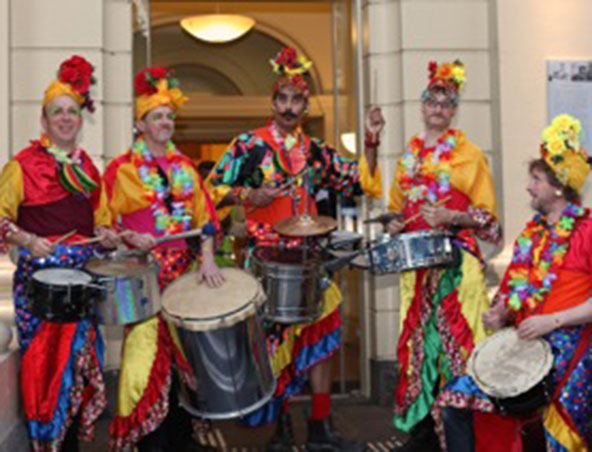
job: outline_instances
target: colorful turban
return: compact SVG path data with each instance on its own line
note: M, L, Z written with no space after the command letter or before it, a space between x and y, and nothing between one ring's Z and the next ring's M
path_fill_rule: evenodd
M581 124L579 120L567 114L563 114L555 117L550 125L543 131L540 149L542 157L551 168L560 182L564 185L568 186L581 193L585 181L590 171L587 152L580 145Z
M463 86L466 80L466 74L463 63L459 60L456 60L452 63L443 63L439 65L434 61L430 61L428 67L428 76L429 80L428 85L422 94L422 101L426 100L432 96L433 92L439 90L443 91L447 94L454 105L458 105L459 97L459 92Z
M86 59L78 55L74 55L60 65L57 76L57 79L50 83L45 92L42 104L44 107L55 98L66 95L70 97L79 104L82 109L87 108L91 113L94 112L94 105L89 92L90 88L95 82L93 75L94 68Z
M136 118L141 119L146 113L155 108L161 106L169 106L175 111L184 105L187 99L179 88L178 80L172 77L171 71L161 67L146 68L137 74L134 81L135 92L137 96L136 103Z
M282 86L292 86L302 92L304 96L308 98L310 94L310 89L308 83L304 77L312 66L312 62L308 60L303 56L298 56L296 50L290 47L283 47L274 59L270 60L274 73L279 76L274 86L274 96Z

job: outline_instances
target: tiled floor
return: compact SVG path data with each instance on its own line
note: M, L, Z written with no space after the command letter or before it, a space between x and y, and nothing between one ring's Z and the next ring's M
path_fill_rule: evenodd
M379 407L360 401L348 399L334 402L334 422L341 432L348 438L366 442L370 451L387 451L399 442L401 435L395 437L395 431L391 424L392 412L390 408ZM273 433L273 425L257 429L242 427L231 421L214 423L209 434L201 438L204 443L214 446L221 451L236 452L246 452L265 451L264 446ZM309 405L305 400L291 405L297 444L302 445L306 439L306 412ZM99 425L97 437L94 443L84 446L81 452L103 452L107 450L108 435L107 431L109 419L102 419ZM302 450L298 446L295 450Z

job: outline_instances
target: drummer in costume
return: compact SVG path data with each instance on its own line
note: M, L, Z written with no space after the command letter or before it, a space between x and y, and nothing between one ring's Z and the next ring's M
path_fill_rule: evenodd
M19 257L13 283L13 293L19 344L22 356L21 381L25 414L32 451L78 451L78 438L89 441L93 438L95 422L106 405L105 388L102 374L103 358L103 342L97 326L90 320L58 323L46 321L32 314L25 297L26 286L36 270L53 267L81 269L92 255L92 248L67 244L97 235L101 237L103 246L117 245L117 236L108 228L111 221L99 172L85 151L77 146L76 141L83 124L82 110L94 111L89 89L93 81L93 66L81 56L74 56L60 64L57 78L46 89L42 104L41 123L44 131L39 139L34 141L6 164L0 177L0 225L3 245L11 244L18 247ZM74 230L75 234L56 246L57 239Z
M160 265L159 283L162 290L188 270L196 258L184 240L175 240L156 246L155 238L186 231L195 228L202 228L201 261L197 278L213 286L219 286L224 282L213 257L213 237L216 231L215 209L201 185L201 181L192 162L179 151L171 140L174 131L176 111L187 101L170 72L166 68L155 67L142 70L135 78L136 104L136 125L141 133L129 150L109 163L104 177L112 215L122 229L135 231L124 240L131 246L146 251L150 250ZM129 328L125 337L119 386L117 414L110 428L110 450L130 450L136 443L139 451L173 451L198 450L198 445L191 442L191 420L188 414L180 408L176 398L176 378L185 378L191 371L175 337L171 333L166 323L159 314ZM171 371L174 364L177 376Z
M332 148L321 141L304 134L301 125L308 108L309 86L304 77L312 63L297 55L294 49L285 46L271 63L278 78L274 88L272 103L273 119L264 127L241 134L232 143L209 177L218 205L241 204L245 205L247 234L250 242L249 253L258 245L276 245L282 242L288 246L297 246L300 242L299 238L285 239L273 231L273 224L297 215L316 215L315 195L321 188L331 188L347 197L362 194L362 188L370 195L380 196L381 179L376 164L376 150L383 121L379 110L373 108L364 156L357 162L342 157ZM288 409L287 399L302 389L306 376L310 374L313 397L312 415L309 423L307 450L355 451L365 449L362 445L342 439L331 424L330 415L331 357L341 345L339 308L341 295L333 283L324 294L321 314L314 322L285 325L267 322L268 344L273 371L277 379L277 389L274 399L260 410L248 415L246 423L254 426L272 422L279 418L275 435L266 449L270 451L291 451L294 443ZM295 183L288 188L281 187L295 179Z
M567 115L560 115L543 131L540 157L530 163L527 191L531 197L531 206L538 212L516 239L512 259L490 309L483 316L484 325L495 330L507 325L516 326L519 337L526 339L542 338L550 345L554 358L552 374L552 399L542 413L546 442L546 450L556 452L592 451L592 357L590 353L592 332L592 220L587 209L580 207L580 194L590 170L588 155L579 142L581 127L579 120ZM494 404L476 385L472 377L465 375L449 383L440 396L438 403L446 407L443 414L447 440L449 451L522 451L520 433L522 421L496 415ZM476 410L474 414L457 408Z
M465 81L465 66L459 61L437 65L434 61L429 64L429 83L422 95L422 114L425 126L424 134L412 138L398 161L389 199L389 210L402 214L386 225L391 234L436 229L454 233L454 242L461 252L458 264L447 267L434 267L401 273L400 283L401 311L400 334L397 347L398 375L395 397L395 411L394 424L398 429L410 433L410 439L402 446L396 447L394 451L428 450L438 446L430 411L439 387L446 381L464 370L466 359L475 345L485 337L480 315L489 307L484 280L483 269L477 238L498 244L501 239L501 228L496 212L496 203L491 173L484 153L459 130L449 127L458 107L460 89Z

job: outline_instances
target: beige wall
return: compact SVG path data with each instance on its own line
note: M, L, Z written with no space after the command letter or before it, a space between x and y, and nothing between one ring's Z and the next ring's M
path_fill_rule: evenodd
M90 154L98 165L102 168L105 156L120 152L130 143L131 119L131 4L125 0L51 0L30 0L26 1L10 0L10 7L10 92L11 107L8 120L1 121L2 125L10 124L8 136L11 142L3 151L2 157L6 159L27 145L30 139L36 138L40 134L39 111L44 89L55 76L60 62L74 54L81 54L95 66L95 75L99 83L90 91L98 109L93 116L85 113L85 123L80 143ZM0 111L5 111L0 104Z
M592 3L588 0L564 0L560 1L546 0L497 0L498 18L501 121L501 140L504 158L503 177L505 181L511 181L511 189L506 190L503 202L505 214L506 244L511 243L532 213L528 206L528 196L525 191L528 160L537 156L540 135L547 122L546 89L546 59L590 59L592 55L592 29L590 25L592 14ZM590 198L585 196L584 203L589 202Z
M11 147L10 122L10 25L9 15L10 9L10 0L0 0L0 166L5 163Z
M449 61L459 58L465 62L468 79L455 125L460 128L485 151L495 164L500 154L494 149L492 80L490 76L494 42L490 27L491 6L489 0L465 0L453 1L431 0L367 0L364 7L367 20L367 38L366 63L368 84L366 102L381 105L388 125L380 149L380 162L384 177L385 193L390 188L396 159L411 136L422 131L419 97L427 82L427 65L430 60ZM399 320L399 299L396 277L377 277L375 299L370 306L373 325L373 335L371 356L376 359L394 359Z

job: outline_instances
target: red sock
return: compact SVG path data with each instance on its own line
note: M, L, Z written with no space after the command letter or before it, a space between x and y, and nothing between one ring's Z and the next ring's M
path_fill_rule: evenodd
M312 407L311 420L322 420L330 415L331 404L330 393L314 393L312 400Z

